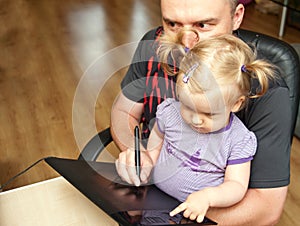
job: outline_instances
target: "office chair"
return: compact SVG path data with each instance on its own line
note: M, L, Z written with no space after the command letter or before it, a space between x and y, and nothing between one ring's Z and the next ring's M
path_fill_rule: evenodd
M298 111L298 115L296 120L296 124L295 128L294 135L300 139L300 102L299 104ZM294 43L290 45L296 50L296 51L300 59L300 43Z
M292 134L294 133L299 104L300 84L300 71L299 58L296 51L288 44L278 39L259 33L243 29L239 29L237 32L239 33L239 37L247 43L251 43L257 49L259 53L263 53L263 57L279 67L282 70L285 82L289 88L291 105L292 105ZM79 156L78 160L95 161L103 149L112 141L112 137L110 133L110 128L106 128L106 129L100 132L93 137L82 150ZM292 136L291 139L292 142Z

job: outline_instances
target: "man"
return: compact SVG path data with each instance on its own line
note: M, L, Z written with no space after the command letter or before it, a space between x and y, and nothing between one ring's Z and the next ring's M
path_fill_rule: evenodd
M255 102L253 101L238 115L247 127L256 134L258 141L258 148L257 153L252 163L251 176L248 190L243 200L234 206L227 208L215 208L208 211L207 216L222 225L273 225L279 220L284 204L287 192L287 187L289 183L289 160L291 131L290 126L290 110L288 92L288 88L275 85L270 87L266 95ZM147 180L153 166L146 153L142 152L142 164L141 179L137 177L133 167L134 163L133 153L126 150L133 147L133 131L135 126L142 123L142 130L143 144L145 145L155 118L156 106L168 97L174 97L174 87L175 78L167 75L160 68L160 64L155 55L155 44L144 41L139 45L130 68L122 82L122 91L112 109L111 122L111 132L116 143L122 151L116 163L117 171L125 181L138 185ZM244 6L237 3L237 0L217 0L213 1L201 0L161 0L161 7L163 27L149 32L145 35L144 40L155 40L164 32L175 37L180 31L184 30L181 40L186 49L192 48L195 43L206 38L226 33L231 33L239 28L244 14ZM197 36L194 31L197 30Z

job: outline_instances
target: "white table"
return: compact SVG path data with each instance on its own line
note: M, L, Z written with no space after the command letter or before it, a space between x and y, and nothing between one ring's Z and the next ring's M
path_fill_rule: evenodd
M56 226L100 226L113 226L118 224L111 218L82 194L62 177L52 179L0 193L0 226Z

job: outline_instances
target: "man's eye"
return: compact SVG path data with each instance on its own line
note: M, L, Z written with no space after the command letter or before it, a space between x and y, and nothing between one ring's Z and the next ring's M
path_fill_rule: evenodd
M201 28L205 28L206 26L207 25L203 23L199 23L198 22L197 27Z
M167 26L174 27L176 26L176 23L174 22L169 21L167 24L169 25Z

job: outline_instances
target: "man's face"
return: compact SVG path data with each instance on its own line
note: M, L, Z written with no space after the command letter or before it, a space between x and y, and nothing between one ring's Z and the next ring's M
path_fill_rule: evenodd
M238 29L242 20L244 12L244 8L240 3L232 15L232 9L229 0L215 0L211 1L205 0L161 0L161 6L163 25L166 34L174 36L182 30L191 30L197 31L197 33L188 31L183 34L185 34L182 38L183 45L190 48L198 41L214 36L227 33L232 33L232 31Z

